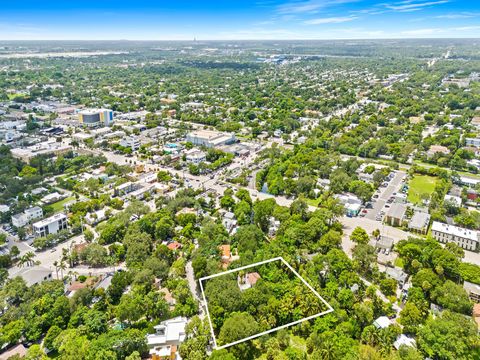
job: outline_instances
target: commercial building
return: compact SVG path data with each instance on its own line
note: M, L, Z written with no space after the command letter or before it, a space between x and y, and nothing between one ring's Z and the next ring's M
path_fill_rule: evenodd
M472 251L477 251L479 242L479 232L474 230L467 229L443 223L435 221L432 224L432 236L438 241L443 243L447 243L452 242L456 244L464 249Z
M211 148L217 147L234 143L236 140L234 133L224 133L215 131L207 130L197 130L186 135L186 141L199 146L205 146Z
M36 237L42 237L46 236L50 234L55 234L62 230L68 229L67 217L64 213L60 213L54 215L50 217L35 223L32 225L34 233Z
M108 109L86 109L88 110L83 110L78 113L78 119L80 123L84 125L89 127L100 126L110 126L113 122L113 111Z
M118 143L122 146L126 148L131 148L132 151L135 151L139 149L141 144L140 145L140 141L137 137L133 136L127 136L129 137L125 137Z
M192 149L186 152L186 161L197 165L201 163L206 161L206 155L203 151L195 149Z
M24 280L27 286L32 286L41 283L45 281L52 280L52 271L46 267L38 266L30 266L23 268L13 275L16 277L19 276Z
M11 221L13 226L20 228L26 225L31 221L35 219L40 218L43 216L43 211L41 207L36 206L26 209L25 209L23 213L16 214L11 217Z
M13 157L21 160L25 162L29 163L32 158L39 155L60 155L68 152L72 150L71 146L60 143L54 142L46 142L24 148L15 148L11 149L11 153Z
M149 353L152 359L170 359L174 360L179 358L177 352L180 345L186 338L185 330L188 320L183 317L177 317L175 318L163 321L158 325L154 326L155 334L148 334L146 337L147 345L149 349Z

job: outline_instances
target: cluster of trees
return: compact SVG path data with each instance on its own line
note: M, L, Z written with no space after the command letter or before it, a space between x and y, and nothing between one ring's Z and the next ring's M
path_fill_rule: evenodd
M365 201L371 200L374 190L372 185L358 178L356 172L361 164L357 159L350 159L342 162L339 157L321 148L312 148L307 145L299 145L292 151L283 152L275 148L266 150L262 157L269 162L266 168L257 173L257 186L260 190L266 183L268 192L274 195L302 195L313 199L317 198L322 186L317 184L318 178L328 179L330 183L330 192L339 193L346 191L352 192ZM374 185L378 186L389 173L389 169L385 168L373 174Z
M189 172L194 175L198 175L207 172L215 171L216 170L231 163L235 155L216 149L211 148L206 151L206 162L202 162L197 165L192 163L188 165Z
M206 280L205 293L208 301L209 313L212 318L213 328L222 344L233 342L254 334L272 329L319 313L326 310L325 306L291 271L278 261L250 269ZM245 284L245 276L249 273L258 273L260 278L253 286L247 289L241 290L238 284Z

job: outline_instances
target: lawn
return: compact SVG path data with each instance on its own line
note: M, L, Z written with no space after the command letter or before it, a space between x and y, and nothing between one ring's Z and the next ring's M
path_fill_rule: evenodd
M59 212L63 210L64 210L64 205L70 201L74 200L76 198L74 197L68 197L64 199L52 204L51 205L55 213Z
M437 180L437 178L429 176L416 176L409 182L408 201L415 204L420 204L422 200L421 195L426 194L431 195L434 191Z

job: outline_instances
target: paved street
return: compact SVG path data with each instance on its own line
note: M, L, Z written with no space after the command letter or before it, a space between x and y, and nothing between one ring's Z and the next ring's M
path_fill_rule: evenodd
M53 271L55 271L55 266L52 264L56 261L60 260L62 256L62 249L70 249L70 247L83 242L83 235L79 235L74 237L50 249L40 252L35 252L35 256L34 261L39 261L41 266L48 268ZM19 267L14 267L9 269L10 276L14 276L20 269ZM32 247L29 251L35 251ZM23 242L18 244L24 244Z

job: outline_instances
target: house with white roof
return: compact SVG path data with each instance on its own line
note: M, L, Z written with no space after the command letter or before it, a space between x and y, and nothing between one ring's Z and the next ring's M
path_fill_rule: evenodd
M386 328L392 324L391 320L386 316L381 316L374 321L373 324L377 329L382 329Z
M393 345L394 345L395 349L398 350L403 346L410 347L416 347L416 343L415 339L412 338L407 336L404 334L400 334L397 338Z
M146 337L147 344L150 356L162 359L166 358L169 359L180 359L178 352L178 348L185 339L186 335L185 330L188 320L184 317L177 317L175 318L163 321L158 325L154 326L155 332L154 334L148 334Z

